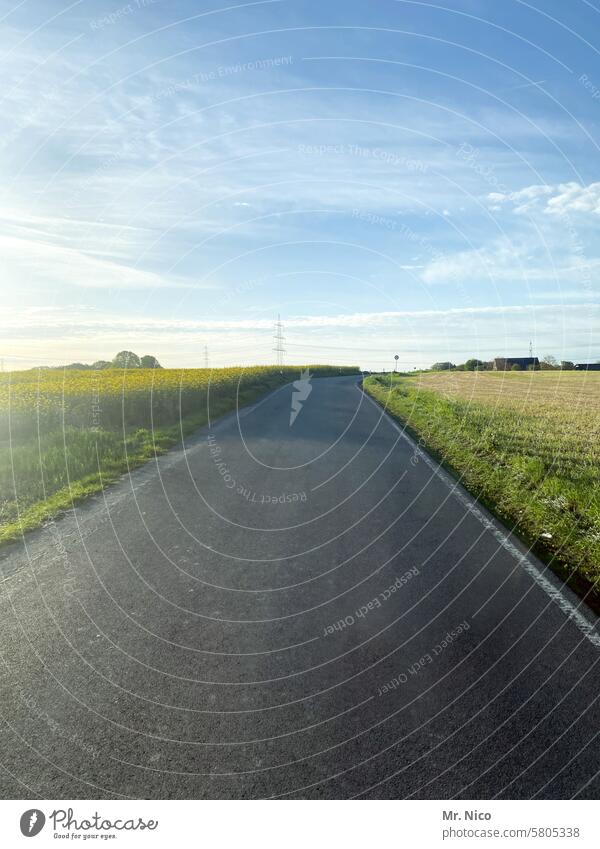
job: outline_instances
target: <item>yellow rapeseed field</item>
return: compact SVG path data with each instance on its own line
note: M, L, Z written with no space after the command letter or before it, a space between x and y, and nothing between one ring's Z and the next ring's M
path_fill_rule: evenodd
M217 417L287 382L298 379L302 367L253 366L221 369L115 369L98 370L38 369L0 374L0 542L17 538L24 530L33 528L77 500L97 491L121 474L181 441L182 437ZM359 372L357 368L315 365L307 367L315 377Z
M114 369L96 370L36 369L0 374L0 441L8 438L9 431L13 442L28 438L40 431L44 433L66 426L111 430L134 427L157 428L172 424L213 404L217 407L225 397L234 403L238 392L242 395L251 387L257 391L266 390L282 382L297 379L301 367L252 366L216 369ZM315 376L357 372L353 369L318 365L307 366Z

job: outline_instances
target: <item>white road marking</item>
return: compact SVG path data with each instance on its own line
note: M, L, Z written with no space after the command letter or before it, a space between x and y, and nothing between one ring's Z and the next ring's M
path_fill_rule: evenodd
M473 515L517 561L520 565L535 582L564 613L596 648L600 648L600 635L596 628L558 588L524 555L496 525L493 521L484 514L473 499L460 489L460 485L437 464L398 424L386 410L382 407L367 393L358 386L357 387L366 397L411 446L415 452L437 476L441 480L449 487L452 493L462 505L468 509Z

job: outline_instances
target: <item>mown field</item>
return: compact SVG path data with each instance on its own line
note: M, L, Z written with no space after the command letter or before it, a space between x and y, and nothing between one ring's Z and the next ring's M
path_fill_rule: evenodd
M458 475L465 486L530 543L572 587L597 606L600 601L600 372L539 371L533 372L425 372L412 376L375 375L365 380L364 388L417 436L421 442Z
M249 402L280 385L300 378L300 367L247 367L220 369L181 369L32 370L0 374L0 542L12 540L114 480L121 474L182 441L184 437L213 419ZM316 377L353 373L358 373L358 369L311 364L309 372Z

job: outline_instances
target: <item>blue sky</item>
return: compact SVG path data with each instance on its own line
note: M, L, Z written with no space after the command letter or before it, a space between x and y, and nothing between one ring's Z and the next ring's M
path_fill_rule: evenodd
M439 4L398 0L306 2L295 0L236 4L151 0L12 1L0 3L0 67L3 79L0 145L0 286L0 355L9 367L109 358L121 348L154 353L167 366L202 366L205 344L213 365L273 362L273 323L280 312L286 333L287 362L359 363L363 368L390 367L397 352L402 367L426 366L437 360L527 354L531 339L536 353L583 361L600 359L600 167L600 11L590 2L448 0Z

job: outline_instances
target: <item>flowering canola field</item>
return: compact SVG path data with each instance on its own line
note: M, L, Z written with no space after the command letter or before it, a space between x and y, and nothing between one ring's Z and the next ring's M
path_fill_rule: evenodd
M14 539L87 495L97 491L123 473L177 443L184 436L215 418L285 383L299 379L301 367L254 366L222 369L119 369L94 370L38 369L0 374L0 541ZM314 377L359 373L357 368L311 365L309 369Z
M216 409L225 398L232 401L249 390L266 391L280 384L298 378L299 367L254 366L242 368L204 369L122 369L88 370L37 369L0 375L0 440L8 439L10 434L13 442L36 434L67 426L111 430L134 427L159 427L176 423L182 418L214 405ZM346 373L357 373L357 369L316 365L308 367L314 376L322 376Z

